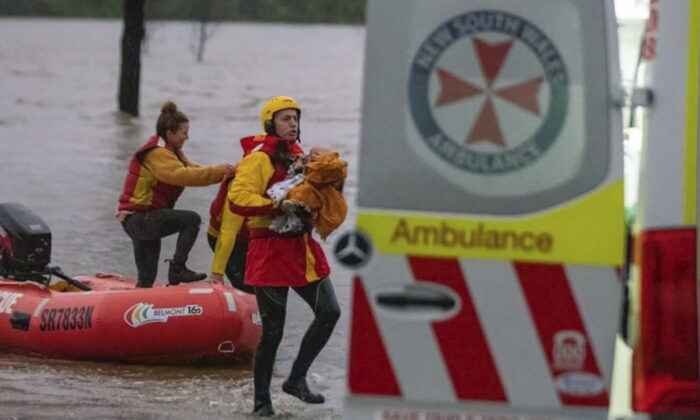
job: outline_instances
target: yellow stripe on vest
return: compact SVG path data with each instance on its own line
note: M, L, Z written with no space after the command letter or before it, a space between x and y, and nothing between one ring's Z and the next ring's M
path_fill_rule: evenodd
M306 254L306 280L309 282L313 282L319 280L319 277L315 269L316 261L311 248L309 245L309 233L304 234L304 239Z
M131 203L144 206L151 206L153 203L153 198L154 194L153 187L156 181L155 177L152 174L145 166L141 166L139 175L130 200Z

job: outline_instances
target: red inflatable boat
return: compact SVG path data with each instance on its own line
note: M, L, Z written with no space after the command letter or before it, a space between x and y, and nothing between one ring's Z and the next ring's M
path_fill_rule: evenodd
M50 250L50 233L41 220L20 204L0 204L0 349L48 357L103 361L123 361L147 363L189 363L203 361L250 360L260 338L261 324L254 296L226 286L203 284L193 284L145 289L135 288L135 280L116 275L81 276L74 279L47 264Z
M76 277L92 291L59 292L37 283L26 281L0 280L0 348L43 356L87 360L120 361L155 363L182 363L231 359L250 360L260 336L260 321L254 296L229 287L206 285L185 285L147 289L135 289L135 280L114 276Z

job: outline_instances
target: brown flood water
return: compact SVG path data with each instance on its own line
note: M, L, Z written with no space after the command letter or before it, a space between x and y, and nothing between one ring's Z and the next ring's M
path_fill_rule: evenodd
M186 22L156 22L148 25L148 38L142 64L140 119L123 118L116 113L121 22L104 20L0 19L0 147L0 202L19 202L37 212L52 229L52 263L72 275L114 272L130 276L136 275L130 241L113 216L130 154L152 134L161 103L171 98L191 118L190 139L185 148L191 159L203 164L239 161L241 153L237 141L242 136L261 132L257 114L264 100L275 95L293 95L302 105L302 147L319 145L336 149L351 166L345 192L351 209L347 221L324 245L333 269L332 278L343 312L335 333L311 369L310 383L328 397L325 406L308 406L279 391L288 371L312 313L298 297L290 295L289 314L273 380L274 404L280 418L301 419L341 418L344 397L350 273L335 263L330 252L336 238L354 222L361 77L365 33L363 27L312 25L215 24L202 63L197 63L192 48L196 43L196 26ZM54 360L0 353L0 419L87 418L114 419L188 419L247 418L252 406L251 366L188 367L184 366L146 366ZM217 187L187 188L176 207L194 210L205 217ZM212 259L202 230L190 258L191 267L206 272ZM163 241L161 259L169 258L174 248L173 236ZM159 282L166 272L164 263L160 265Z

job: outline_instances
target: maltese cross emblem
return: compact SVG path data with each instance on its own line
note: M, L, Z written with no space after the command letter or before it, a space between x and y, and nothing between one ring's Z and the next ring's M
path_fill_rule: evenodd
M517 15L497 10L482 10L469 12L452 18L439 26L421 44L413 60L409 80L410 113L424 144L443 160L460 169L481 174L495 174L515 171L531 164L544 154L556 140L564 123L568 106L568 76L565 63L554 42L539 28L531 22Z

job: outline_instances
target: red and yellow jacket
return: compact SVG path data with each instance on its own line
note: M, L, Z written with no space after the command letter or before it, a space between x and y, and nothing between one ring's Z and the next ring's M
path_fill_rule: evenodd
M268 142L257 151L253 151L239 163L229 194L229 199L233 211L247 217L250 236L246 261L245 283L252 286L273 287L285 286L292 287L300 287L327 277L331 272L320 245L313 238L310 232L290 235L273 232L269 227L275 212L272 206L272 200L265 194L269 187L285 178L287 170L286 166L273 164L269 154Z
M303 286L326 277L330 272L325 256L319 244L307 233L291 236L278 234L268 229L275 212L272 200L265 194L269 187L285 178L288 167L281 164L274 164L272 158L281 139L266 136L259 140L248 155L243 158L237 167L235 177L228 190L227 197L229 203L228 210L246 219L250 235L246 265L245 283L254 286ZM287 151L290 155L301 153L301 149L293 142ZM242 145L252 142L251 137L241 140ZM226 224L224 220L222 227Z
M217 238L211 269L211 273L223 274L237 238L247 240L247 231L244 225L246 215L252 215L258 213L273 214L272 200L265 199L263 207L257 209L245 208L233 204L232 195L235 174L229 174L222 182L217 195L210 206L210 221L207 233ZM272 167L270 156L274 155L279 139L275 137L264 135L256 135L240 139L244 159L253 152L259 151L262 157L266 157ZM304 153L297 143L292 143L288 152L291 156ZM272 170L278 172L278 178L273 183L283 179L286 174L286 168L278 164L279 168Z
M291 235L275 233L268 228L275 213L271 199L265 195L271 185L284 179L286 174L286 168L281 165L275 165L267 153L260 151L253 151L238 164L236 176L232 184L229 197L233 211L248 218L247 226L250 232L246 262L245 284L260 287L301 287L329 276L330 270L322 249L309 232Z
M220 181L227 171L227 165L202 166L189 161L181 149L175 152L165 147L165 141L156 136L152 136L133 156L129 164L123 191L119 199L119 211L144 211L167 208L172 208L186 186L206 186Z

